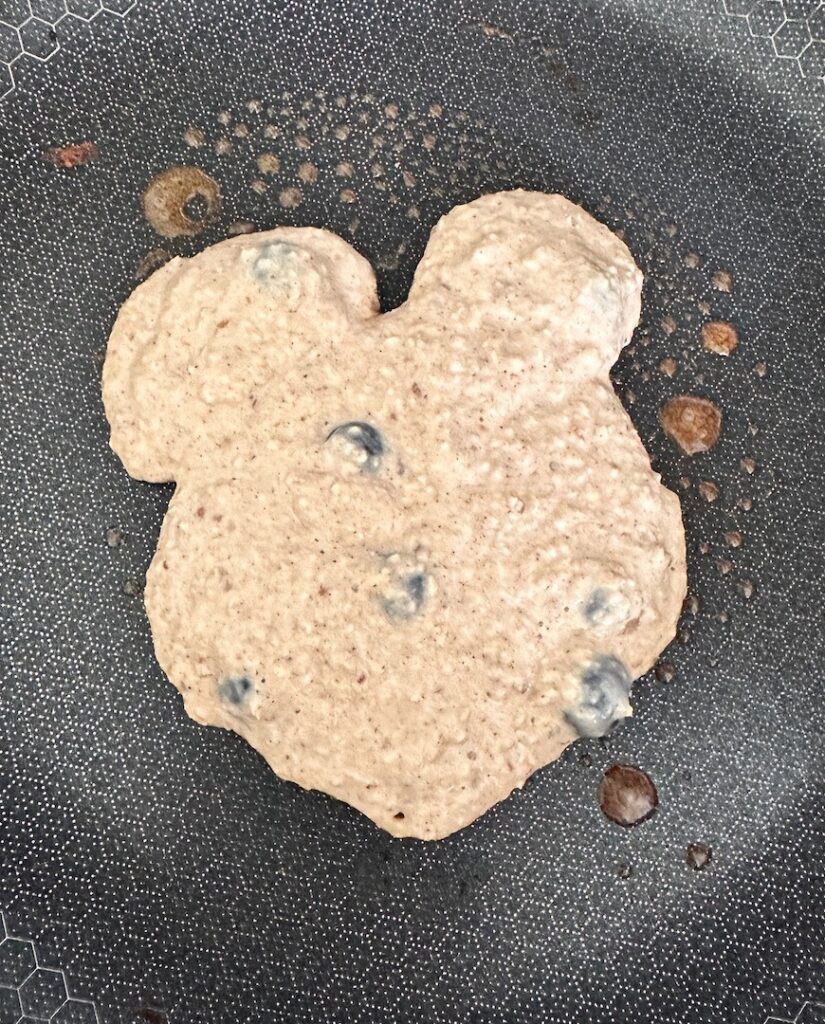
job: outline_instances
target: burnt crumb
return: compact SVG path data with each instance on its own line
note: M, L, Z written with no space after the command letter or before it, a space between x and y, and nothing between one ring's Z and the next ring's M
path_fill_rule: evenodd
M715 272L711 279L711 284L716 290L728 293L732 292L733 284L733 277L729 270L721 269Z
M54 166L61 169L70 169L89 164L98 158L99 150L96 144L90 141L78 143L52 147L43 152L43 159Z
M613 870L615 874L621 879L629 879L633 873L633 868L629 863L623 862L616 865Z
M133 579L127 579L123 585L123 592L129 596L140 597L143 593L143 584L137 580Z
M660 421L666 434L687 454L691 455L708 451L718 442L722 426L722 413L718 406L708 399L691 395L680 395L669 400L660 411Z
M393 815L394 819L398 820L402 820L406 817L405 816L404 812L398 811L400 812L397 812Z
M134 275L135 280L140 281L146 280L149 276L166 263L172 258L170 253L161 247L155 247L148 251L139 262L135 270Z
M592 758L589 753L585 751L578 754L578 761L582 766L587 767L591 767L593 763Z
M712 851L710 847L703 843L692 843L687 846L686 853L686 862L688 866L694 870L703 870L712 859Z
M665 661L659 661L655 668L655 675L658 681L667 682L672 681L676 674L676 670L672 663Z
M165 1012L155 1008L149 1007L143 1007L138 1013L137 1019L145 1024L168 1024L168 1019Z
M648 775L637 767L626 764L614 764L605 772L599 787L599 805L603 814L615 823L627 827L634 826L646 820L654 814L659 803L656 787Z
M106 534L106 540L108 547L115 548L122 546L125 542L125 535L123 531L116 527L107 529Z
M724 321L711 321L703 326L702 331L703 344L705 348L719 355L728 356L735 350L739 342L739 337L737 329L729 323Z
M698 490L705 501L712 503L716 502L720 495L720 490L717 484L712 481L704 480L699 483Z
M221 206L221 195L217 182L198 167L174 166L156 175L148 185L143 195L143 207L146 218L155 230L166 237L194 236L201 232L219 213Z

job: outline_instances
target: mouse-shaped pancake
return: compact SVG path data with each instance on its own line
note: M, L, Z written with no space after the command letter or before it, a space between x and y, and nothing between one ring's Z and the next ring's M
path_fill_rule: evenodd
M158 659L195 720L235 730L253 745L281 777L344 799L394 835L441 838L473 821L581 735L599 736L630 711L630 682L649 668L673 634L685 591L685 544L678 499L662 486L607 374L638 320L642 277L622 240L562 196L514 191L489 195L453 210L435 226L406 304L380 316L372 268L346 242L323 229L285 228L226 240L191 259L174 259L136 289L115 321L104 369L104 394L113 447L133 477L178 483L148 575L145 596Z

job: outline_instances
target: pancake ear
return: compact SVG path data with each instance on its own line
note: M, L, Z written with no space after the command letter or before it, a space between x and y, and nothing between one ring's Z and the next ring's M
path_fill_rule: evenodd
M232 446L233 439L244 435L257 415L254 398L260 388L281 380L288 357L289 334L317 332L329 339L349 332L350 323L378 314L375 279L370 265L341 238L315 228L283 228L251 236L240 236L218 244L191 259L175 258L138 287L121 309L110 335L103 373L103 399L111 430L110 444L132 476L154 482L172 481L212 448Z

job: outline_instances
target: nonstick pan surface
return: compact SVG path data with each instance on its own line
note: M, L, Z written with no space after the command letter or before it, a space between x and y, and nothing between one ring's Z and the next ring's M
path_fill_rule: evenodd
M505 3L199 3L184 0L0 0L0 123L0 406L1 640L0 902L8 938L0 946L0 1022L49 1018L60 1022L533 1024L572 1021L701 1024L824 1020L823 939L825 821L823 771L823 297L825 7L815 0ZM614 369L614 382L666 484L680 493L688 540L691 601L662 664L636 686L635 716L604 741L581 741L473 826L438 844L393 840L348 806L283 782L237 736L193 724L155 662L139 590L172 489L131 481L108 448L99 384L100 356L117 309L141 276L171 253L192 254L245 223L326 225L354 243L376 266L385 308L402 302L431 226L444 211L483 192L518 186L563 192L623 234L646 275L642 325ZM220 183L222 212L196 238L163 239L144 220L140 194L154 175L174 165L196 165ZM638 764L654 778L662 804L652 820L626 831L603 818L595 794L603 769L620 760ZM674 394L708 396L724 413L723 437L712 452L687 458L663 435L657 413ZM703 348L701 326L713 318L736 325L741 343L728 358ZM91 141L98 153L86 166L63 168L50 147ZM707 843L713 855L702 871L686 865L687 844ZM274 175L257 164L265 152L281 161Z

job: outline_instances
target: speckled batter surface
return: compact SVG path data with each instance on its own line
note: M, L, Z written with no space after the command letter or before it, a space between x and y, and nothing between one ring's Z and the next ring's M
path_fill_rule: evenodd
M350 802L391 833L437 839L465 826L558 755L578 734L601 735L628 713L631 680L646 671L673 634L685 590L684 540L678 498L663 487L608 380L608 371L639 318L641 277L623 241L563 197L517 191L489 195L451 212L435 227L406 304L381 316L369 264L339 237L321 230L284 228L228 240L189 260L175 259L134 292L115 323L104 372L104 396L115 449L133 477L178 483L147 580L146 601L158 658L195 720L236 730L284 777Z

